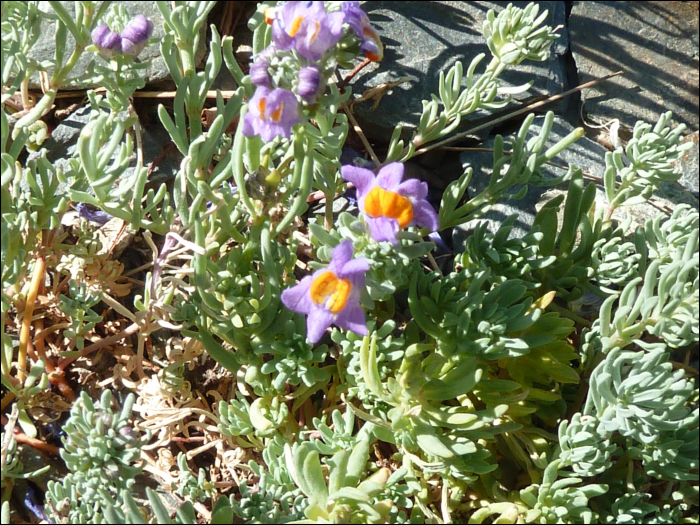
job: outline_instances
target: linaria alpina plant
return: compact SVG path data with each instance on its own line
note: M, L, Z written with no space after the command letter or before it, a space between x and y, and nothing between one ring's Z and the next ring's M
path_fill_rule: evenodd
M489 11L481 29L489 52L444 71L414 130L397 127L386 142L386 156L372 168L340 162L349 129L351 89L338 81L336 71L383 59L382 37L359 2L263 2L249 21L253 54L249 68L238 63L232 38L204 25L216 2L156 2L162 21L129 12L127 3L79 1L71 14L62 2L7 2L2 5L1 205L3 413L2 522L20 520L13 506L22 479L31 478L46 491L44 510L52 523L454 523L689 523L698 521L698 376L687 363L699 337L698 210L682 205L635 228L611 219L616 208L644 204L662 183L679 179L678 161L690 146L667 112L655 123L637 123L629 143L605 155L604 204L596 201L596 186L573 164L561 177L547 178L542 167L584 135L581 127L557 142L550 139L555 114L546 113L539 134L531 134L535 114L528 115L512 140L495 136L491 176L482 193L466 194L474 169L451 175L438 207L429 204L427 183L404 177L406 161L452 137L474 112L502 109L531 86L506 87L501 73L525 60L547 61L555 34L536 4ZM156 43L177 89L171 103L158 105L157 115L182 161L172 181L149 180L141 118L133 96L145 86L145 45ZM502 198L522 198L530 185L565 187L566 193L544 203L526 235L513 235L514 215L492 230L480 224L441 269L434 256L438 234L478 218ZM60 89L68 86L81 55L92 61L78 81L88 84L89 117L69 158L52 164L42 146ZM37 447L64 460L65 471L24 470L21 448ZM47 22L55 26L55 58L40 62L30 54ZM235 80L237 90L207 99L223 65ZM332 202L350 188L353 184L355 206L335 213ZM51 429L69 411L58 446L48 442ZM44 92L35 102L29 95L30 80L38 77ZM322 212L308 211L317 194L326 198ZM201 69L195 59L200 45L210 50ZM585 300L597 306L591 313L579 307Z

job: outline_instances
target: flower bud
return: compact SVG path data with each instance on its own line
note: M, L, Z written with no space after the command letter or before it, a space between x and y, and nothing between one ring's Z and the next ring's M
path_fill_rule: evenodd
M315 97L320 92L322 85L322 76L318 67L316 66L309 66L301 69L299 73L299 79L297 87L297 93L308 102Z
M122 44L121 39L118 33L111 31L107 25L101 24L94 29L91 34L93 41L103 57L109 59L120 53L122 50Z
M251 65L249 73L252 83L257 86L263 86L269 88L271 88L272 79L268 71L268 62L265 60L259 60Z
M121 45L124 53L133 56L137 56L143 49L146 46L153 29L153 23L147 19L144 15L139 14L132 19L123 30L121 34Z

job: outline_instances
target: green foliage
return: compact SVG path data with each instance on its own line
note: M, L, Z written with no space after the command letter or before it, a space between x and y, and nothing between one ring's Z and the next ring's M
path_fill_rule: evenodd
M364 338L352 332L343 332L334 328L332 335L333 341L340 345L342 349L348 393L351 397L360 400L365 408L374 407L378 401L365 381L362 374L361 351L364 344ZM383 382L390 376L398 365L398 361L404 356L405 339L401 336L395 337L396 324L392 319L384 323L381 327L377 328L375 322L368 323L368 331L377 333L376 361L379 377Z
M4 2L2 9L3 90L0 132L3 386L17 399L13 416L28 437L42 437L31 417L47 396L51 369L59 382L87 340L109 337L124 316L139 350L114 372L115 388L126 388L122 409L114 409L109 389L95 402L85 389L72 407L61 454L70 474L48 485L46 508L52 521L78 523L195 523L210 510L212 523L450 523L681 523L697 520L699 419L696 381L686 371L700 335L698 210L683 205L630 231L631 222L612 221L614 208L644 203L663 182L679 179L677 162L688 148L667 112L654 125L638 122L627 146L605 155L607 209L595 208L596 188L575 165L560 177L546 178L544 165L584 135L581 127L556 143L549 143L555 115L547 112L540 133L530 134L535 115L527 115L511 145L495 137L492 172L485 190L468 196L473 166L445 189L438 215L442 231L479 218L501 199L523 199L530 186L567 185L566 193L544 203L526 235L513 237L516 216L506 217L494 234L483 224L476 226L463 251L440 272L427 231L411 226L398 233L398 245L375 241L362 214L343 212L334 218L332 202L343 187L339 160L348 135L349 87L342 94L333 77L337 65L352 67L363 38L346 23L340 41L317 60L323 90L312 100L297 98L300 123L269 141L243 133L250 102L257 88L238 63L231 36L223 39L211 25L208 58L199 70L194 56L215 2L156 2L165 21L159 49L177 89L171 106L158 105L158 116L183 159L172 183L149 188L139 118L131 102L150 63L122 54L106 60L90 42L92 30L102 22L121 32L129 20L124 6L80 1L73 17L60 2ZM440 73L437 92L424 102L420 121L409 141L396 126L383 164L406 160L452 135L475 111L502 109L533 84L504 88L499 75L525 60L547 61L555 34L535 4L488 13L482 29L491 57L482 70L483 54ZM359 295L368 335L337 327L317 345L306 338L307 319L282 305L282 292L330 261L333 249L346 239L370 267ZM141 234L153 253L131 307L88 281L87 267L108 261L96 232L85 225L62 232L69 200L110 213ZM42 150L26 163L26 151L40 147L47 128L42 119L85 52L93 59L81 80L106 89L86 93L92 111L71 158L58 169ZM142 496L135 479L142 474L150 431L140 436L131 414L137 400L131 389L140 391L139 414L151 428L163 428L157 448L179 433L205 441L196 474L182 449L172 475L161 472L165 488L186 500L176 511L150 488ZM312 63L293 50L265 50L274 40L269 21L277 2L264 2L249 21L255 60L266 60L275 88L298 90L300 71ZM62 326L44 325L43 337L69 349L57 358L53 344L44 361L25 354L35 334L23 316L52 320L51 312L60 310ZM8 98L25 93L29 76L39 73L48 81L43 98L18 119L9 113ZM3 497L8 497L14 479L38 475L24 472L9 427L3 435ZM160 351L161 329L182 333L207 354L197 362ZM220 92L207 108L214 117L205 127L202 116L209 94L224 64L239 87L225 100ZM28 56L48 20L55 25L55 57L41 64ZM306 214L315 189L326 197L324 216ZM325 2L329 13L341 10L341 2ZM100 315L102 301L114 310ZM157 380L157 392L142 390ZM69 34L76 46L66 53Z
M272 357L262 365L260 370L261 374L274 374L271 385L276 391L282 391L285 384L297 386L302 383L308 387L312 387L318 382L327 382L330 376L326 370L315 366L325 361L328 350L327 345L320 345L315 349L307 341L293 321L289 320L286 324L283 341L275 341L270 344L261 344L254 349L255 353L259 355L267 354Z
M662 181L675 181L681 177L680 169L674 164L692 147L691 141L680 145L681 135L685 128L682 124L673 128L667 125L673 115L670 111L661 115L655 126L641 121L636 122L633 132L633 137L628 143L624 151L629 164L625 165L622 148L606 153L605 187L607 198L612 207L628 206L645 202ZM616 188L616 182L619 178L620 184Z
M526 59L538 61L545 61L549 56L549 49L553 41L558 37L549 26L538 27L547 17L548 11L544 11L538 18L539 5L531 3L523 10L510 4L496 16L493 10L489 11L483 25L483 34L494 57L498 58L503 64L516 65Z
M102 321L102 316L94 312L91 308L101 301L102 297L101 291L94 291L88 288L87 284L83 282L80 286L72 278L69 282L70 298L64 295L60 296L60 305L63 312L70 316L72 321L71 327L63 332L64 336L70 338L75 338L77 350L82 350L84 346L84 341L82 336L91 331L98 322Z
M531 87L532 82L516 87L509 88L501 86L499 76L507 66L518 64L526 59L541 61L548 59L551 43L558 37L549 26L538 27L546 18L547 10L537 19L539 7L531 3L524 11L510 5L496 17L493 10L489 10L482 30L493 57L481 76L474 78L475 70L486 54L478 54L472 61L464 79L462 62L457 62L446 75L441 71L438 86L439 97L432 95L432 101L423 101L423 110L417 130L406 147L401 139L402 125L396 126L391 138L386 162L397 160L405 161L412 157L418 147L428 142L444 137L457 128L462 118L480 109L501 109L511 101L511 95L524 92ZM440 220L442 228L449 227ZM461 90L463 79L467 85ZM440 104L444 108L438 116ZM495 99L500 95L506 95L501 99Z
M177 484L176 485L176 492L181 496L186 497L193 501L202 501L215 496L216 490L213 483L207 480L205 469L199 469L197 477L192 474L187 464L186 454L178 453L177 462L180 470Z
M6 488L11 488L11 484L17 479L30 479L41 475L45 473L50 469L49 465L32 472L24 472L24 466L20 459L17 448L17 443L13 435L3 429L0 439L3 448L4 460L2 471L1 484L1 489L3 494L7 494Z
M612 466L611 458L614 457L617 447L615 443L599 434L597 430L600 420L594 416L589 415L583 416L577 412L569 421L563 420L559 427L559 444L561 448L560 458L563 466L571 466L577 475L589 477L603 473Z
M557 523L561 522L570 523L592 523L598 517L588 506L589 499L607 492L607 486L600 484L593 484L580 487L574 486L581 482L581 478L569 478L557 479L558 462L554 461L545 470L542 484L535 484L519 492L522 500L530 509L525 514L525 519L532 523Z
M67 436L63 438L64 447L61 451L61 456L70 472L61 483L50 481L48 485L47 499L54 515L67 517L71 522L92 523L107 523L102 516L104 502L133 486L137 474L141 472L142 467L133 465L140 460L141 448L150 438L150 431L139 438L129 422L135 397L132 393L128 395L120 411L114 411L111 406L112 399L111 390L106 389L103 393L99 402L95 404L84 391L71 409L71 415L64 427Z
M584 128L578 128L552 146L543 151L549 137L554 120L554 112L548 112L539 134L526 141L529 130L536 115L530 114L524 121L508 155L504 155L504 143L502 135L496 135L494 143L494 161L492 174L487 187L480 193L461 206L456 207L463 197L473 173L473 168L468 168L460 178L450 184L444 192L439 212L440 226L441 230L463 224L482 215L496 202L503 198L522 199L527 193L528 183L544 186L555 185L573 177L571 168L565 176L551 180L544 179L541 171L541 167L584 135ZM567 235L560 241L565 244L561 247L565 251L569 250L573 240L571 229L575 227L581 207L590 206L587 195L583 205L571 199L569 218L566 229L562 230L562 235ZM570 192L576 187L570 185ZM506 193L512 188L514 192Z
M690 427L697 424L698 410L692 411L684 406L693 389L693 384L684 378L685 374L683 370L672 371L672 364L667 362L669 354L661 350L652 350L648 352L635 352L613 349L591 375L591 387L584 413L593 415L599 419L598 432L604 435L613 432L619 432L624 436L644 444L649 444L657 441L663 431Z

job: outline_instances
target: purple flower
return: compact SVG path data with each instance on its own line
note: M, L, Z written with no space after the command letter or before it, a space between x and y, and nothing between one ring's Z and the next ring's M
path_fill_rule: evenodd
M371 236L377 241L388 241L398 245L397 233L401 228L416 224L427 227L432 231L437 231L439 227L438 215L426 199L428 188L427 183L412 179L402 182L404 171L404 165L395 161L382 168L376 176L372 171L362 168L348 165L341 168L341 173L344 179L354 184L357 190L358 208L364 215L370 229Z
M308 102L311 102L323 88L322 81L325 80L322 75L318 66L312 65L301 69L299 73L299 80L297 86L297 93Z
M110 59L122 51L121 39L118 33L111 31L107 25L102 24L93 29L91 34L93 41L101 54L105 59Z
M268 142L279 136L289 139L292 126L301 121L298 110L298 102L296 97L292 92L282 89L275 89L271 91L267 87L259 86L248 105L248 112L244 117L242 133L246 136L260 135L263 140Z
M276 47L281 50L295 49L303 57L316 61L321 59L325 52L340 40L344 16L342 12L326 13L323 1L304 2L296 1L289 1L282 8L274 11L272 25L272 35ZM270 14L266 12L266 19Z
M269 65L266 60L259 60L251 65L249 73L252 83L257 86L263 86L267 88L270 88L272 84L272 80L268 70Z
M360 304L360 292L364 286L365 274L369 269L369 264L364 257L352 259L353 246L350 240L344 240L334 248L331 261L327 268L316 271L313 275L304 277L299 284L282 292L281 300L290 310L307 315L307 338L312 343L318 342L328 327L333 324L361 335L366 335L368 331L364 312Z
M379 62L383 57L383 47L378 35L371 25L368 16L359 6L359 1L348 1L343 3L341 8L344 15L344 22L348 24L362 41L360 49L366 57L372 61Z
M153 29L153 23L143 15L139 14L134 17L124 28L121 33L121 46L124 53L133 56L137 56L146 46Z

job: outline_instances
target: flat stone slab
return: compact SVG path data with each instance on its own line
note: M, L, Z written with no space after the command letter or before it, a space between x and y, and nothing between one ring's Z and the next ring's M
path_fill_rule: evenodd
M698 93L698 2L591 2L575 2L568 21L572 52L577 65L579 82L583 83L622 70L623 75L583 91L584 110L590 118L601 123L616 118L625 126L631 130L638 119L654 124L662 113L671 109L676 123L685 123L691 131L697 131L699 118Z
M373 139L388 140L396 124L403 123L406 129L416 129L422 109L421 100L431 100L431 93L438 93L439 71L447 72L458 60L462 62L465 73L473 57L481 53L487 53L475 72L481 74L492 58L481 30L488 10L502 11L509 2L464 2L460 1L404 2L368 1L361 4L386 46L382 63L368 66L351 82L354 96L361 95L370 88L401 79L408 80L383 96L377 109L373 109L373 100L358 103L354 108L355 114L366 135ZM557 32L562 36L552 44L550 59L544 62L524 61L517 66L510 67L501 75L505 86L519 86L533 79L536 83L526 92L515 97L521 99L539 95L552 95L569 89L564 58L569 45L567 29L563 28ZM565 3L560 1L540 1L540 13L547 9L549 13L544 25L565 27ZM569 101L565 98L558 106L546 108L563 112ZM525 8L529 2L512 2L516 7ZM486 113L476 112L469 117L482 116Z

